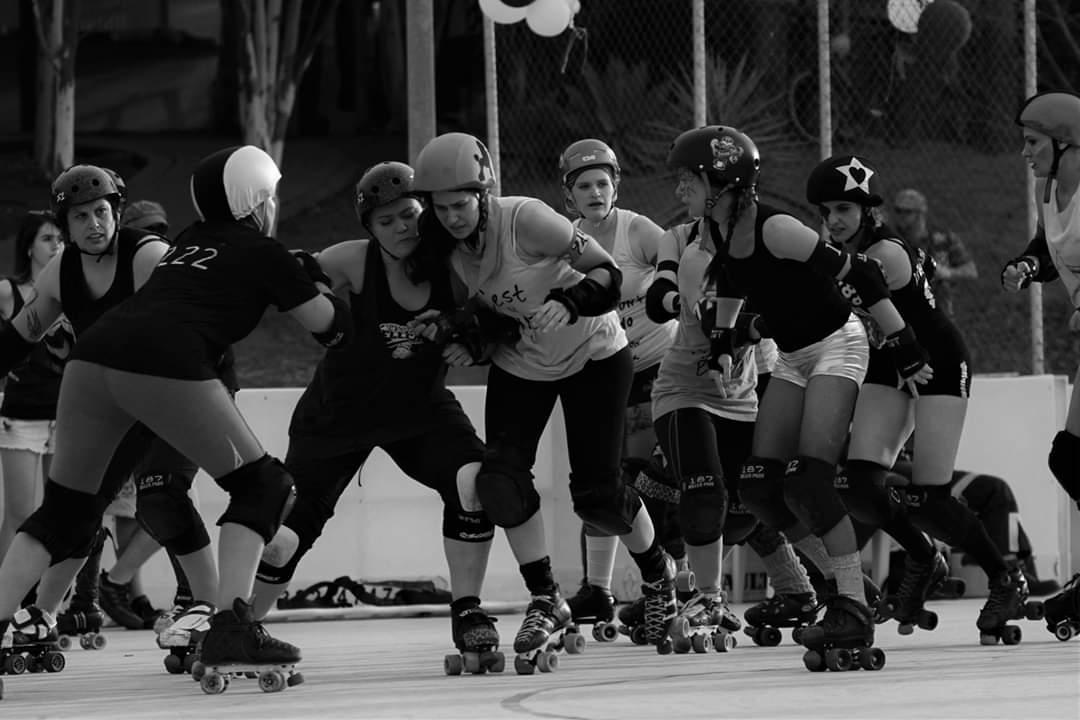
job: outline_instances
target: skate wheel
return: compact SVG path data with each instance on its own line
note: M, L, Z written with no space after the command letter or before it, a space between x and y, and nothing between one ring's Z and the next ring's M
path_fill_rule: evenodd
M542 673L548 673L557 671L559 663L558 655L553 652L546 651L540 653L536 658L536 668Z
M14 675L20 675L26 672L27 668L26 658L20 654L14 654L9 656L5 659L4 668L6 673Z
M686 593L693 592L696 585L696 579L692 570L684 570L677 573L675 577L675 584L677 592Z
M708 637L702 634L696 634L690 637L691 647L695 653L706 653L708 649Z
M1016 645L1020 643L1022 639L1022 631L1019 626L1007 625L1003 629L1001 635L1001 640L1004 645Z
M93 637L89 635L81 635L80 638L80 647L84 650L89 650L93 649Z
M203 675L200 681L200 687L204 693L210 695L221 694L227 689L229 681L228 677L217 672L208 672Z
M674 637L671 642L672 651L676 654L687 654L692 650L693 646L692 642L690 639L682 637Z
M71 649L72 645L72 640L70 636L62 635L58 638L57 643L59 647L62 651L66 651Z
M502 673L505 668L505 657L502 652L494 651L482 653L480 659L482 664L489 671L493 673Z
M900 623L898 626L898 634L905 636L913 634L914 630L914 626L910 623Z
M47 652L42 659L42 669L50 673L60 673L66 666L66 658L61 652Z
M769 627L760 629L754 638L755 643L762 646L771 647L778 646L782 640L782 634L780 630L776 628Z
M999 639L998 635L990 633L980 633L980 644L984 646L992 646L997 644Z
M286 685L289 687L293 687L304 683L304 677L302 673L298 672L291 672L286 679Z
M719 632L712 635L712 645L714 650L718 652L727 652L733 649L737 646L737 640L735 636L729 633L723 632Z
M448 654L444 656L444 671L446 675L451 676L461 675L463 670L463 661L461 656L456 654Z
M166 671L170 674L182 674L184 671L183 662L180 658L173 654L169 654L164 659L164 664Z
M599 642L614 642L618 637L618 627L612 623L605 622L594 625L593 634L594 638Z
M526 657L516 656L514 662L515 672L520 675L532 675L535 671L535 667Z
M278 670L269 670L261 673L258 677L260 689L266 693L270 693L279 692L285 689L286 685L284 674Z
M568 654L580 654L584 652L586 644L585 636L577 632L566 632L562 638L565 649Z
M672 638L680 637L683 638L689 638L691 634L691 630L689 620L684 617L677 617L671 621L668 631Z
M195 654L188 654L183 656L182 661L182 669L184 673L191 673L196 662L197 662Z
M1074 633L1072 627L1066 622L1060 622L1053 631L1055 637L1060 641L1068 641L1073 637Z
M1029 602L1024 604L1024 615L1027 620L1042 620L1045 616L1045 608L1043 602Z
M193 660L190 671L192 676L192 679L196 681L201 681L201 679L205 674L206 670L204 664L197 660Z
M882 669L886 662L886 657L884 652L879 648L868 648L859 653L859 666L863 669L869 671L876 671Z
M635 626L630 630L629 635L632 643L636 645L645 645L649 643L643 626Z
M825 663L828 670L835 671L846 671L851 669L853 665L853 657L851 652L845 648L831 648L825 652Z
M792 632L792 638L794 643L801 645L804 632L806 628L801 626L793 629Z
M92 649L96 650L100 650L105 648L107 644L107 640L106 636L99 634L95 634L92 636L91 643Z
M816 651L812 650L808 650L803 657L804 666L811 672L821 672L826 670L826 665L823 657Z
M937 614L933 611L923 610L918 619L918 626L922 629L929 631L935 630L938 625L939 619Z
M472 674L478 674L486 672L486 666L482 661L480 653L472 651L460 654L463 660L463 668L465 672Z

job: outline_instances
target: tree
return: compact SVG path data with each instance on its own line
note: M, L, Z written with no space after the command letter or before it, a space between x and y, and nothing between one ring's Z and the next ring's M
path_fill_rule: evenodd
M1037 5L1039 38L1038 39L1040 84L1050 89L1080 90L1080 16L1080 7L1074 2L1070 3L1065 0L1044 0Z
M32 0L35 30L38 39L37 70L37 101L34 146L34 158L41 170L50 180L74 162L75 80L75 60L78 43L78 0Z
M332 26L340 0L237 0L240 62L239 67L239 112L244 142L265 149L280 166L283 156L286 133L295 102L298 86L316 51Z

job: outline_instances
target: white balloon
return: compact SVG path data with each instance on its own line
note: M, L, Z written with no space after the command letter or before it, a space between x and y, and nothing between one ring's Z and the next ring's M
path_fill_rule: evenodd
M888 0L887 7L887 15L890 22L897 30L909 34L916 34L919 18L925 8L933 0Z
M579 11L580 13L581 5L580 0L565 0L571 12L571 16L575 16Z
M537 34L546 37L555 37L565 31L569 25L572 17L570 8L565 0L537 0L527 8L526 22L530 29Z
M482 12L494 22L501 24L513 24L525 19L529 8L528 6L518 8L507 5L497 0L479 0L479 4Z

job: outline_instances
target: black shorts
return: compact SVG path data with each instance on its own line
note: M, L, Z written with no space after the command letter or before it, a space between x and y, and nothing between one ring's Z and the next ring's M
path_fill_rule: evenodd
M660 363L641 370L634 374L629 397L627 403L627 407L632 407L642 404L651 403L651 396L652 388L660 367Z
M924 347L930 357L930 363L934 374L932 379L924 385L918 385L919 396L951 396L963 398L969 397L972 377L970 358L965 345L961 341L930 343ZM910 388L900 379L891 350L870 348L869 365L864 384L879 384L901 389L910 394Z

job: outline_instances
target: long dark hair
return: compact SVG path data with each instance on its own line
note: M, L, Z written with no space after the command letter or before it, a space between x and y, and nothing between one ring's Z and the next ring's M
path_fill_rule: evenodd
M16 284L24 284L30 282L32 275L32 261L29 254L35 238L42 225L51 224L59 229L59 224L52 212L45 210L34 210L26 213L18 226L14 247L14 272L13 279Z
M432 206L430 194L425 193L425 207L419 219L418 226L420 237L420 246L412 257L416 257L418 271L437 273L446 271L449 266L449 257L459 241L441 224ZM479 221L471 236L463 242L475 246L479 240L479 234L483 232L487 223L489 195L486 191L477 191L479 209ZM432 279L430 274L422 279Z

